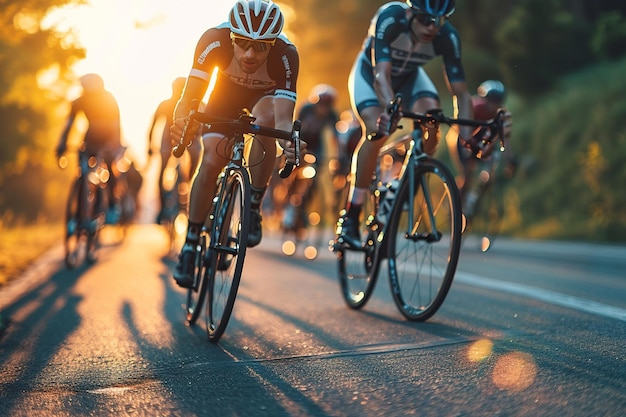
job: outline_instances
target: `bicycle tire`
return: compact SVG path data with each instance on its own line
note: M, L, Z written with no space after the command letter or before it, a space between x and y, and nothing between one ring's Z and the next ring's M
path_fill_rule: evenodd
M65 235L64 239L65 257L65 263L67 267L73 269L80 263L81 251L81 237L83 234L84 226L80 215L81 187L81 179L77 178L71 185L66 206L65 221Z
M222 180L227 182L221 187L214 204L214 216L211 228L210 259L207 267L208 287L208 300L206 308L206 325L208 337L211 342L217 343L225 331L232 313L243 269L247 245L248 232L251 220L251 189L248 171L244 168L232 168Z
M105 223L106 213L103 208L108 205L107 196L107 189L88 184L88 194L89 194L86 213L86 217L87 253L86 259L89 263L93 263L97 261L100 244L99 240L100 230Z
M379 225L374 219L374 214L361 215L360 228L362 230L363 242L362 248L354 249L337 246L335 250L338 262L338 273L342 296L347 305L353 309L360 309L368 302L375 287L379 270L379 263L376 258L377 252ZM363 206L363 213L372 213L374 205L373 197Z
M461 246L462 218L460 194L453 175L440 161L429 158L420 159L415 171L415 190L413 202L409 202L410 196L409 181L403 181L398 192L387 231L389 278L391 290L396 306L405 317L412 321L425 321L434 315L444 302L453 280L457 265ZM430 217L426 211L426 197L430 199L436 226L441 235L437 236L430 232ZM413 218L409 219L408 207L413 204Z
M193 287L188 289L185 307L186 319L189 325L194 325L199 317L204 301L207 289L207 283L208 279L206 273L206 268L205 266L208 261L206 249L208 234L206 229L202 228L196 248L194 263L194 283Z
M482 170L477 180L482 182L480 185L480 194L475 204L474 214L467 219L469 234L478 239L478 249L482 252L487 252L493 245L499 233L504 215L504 199L501 186L498 181L500 181L497 161L492 161L489 165Z

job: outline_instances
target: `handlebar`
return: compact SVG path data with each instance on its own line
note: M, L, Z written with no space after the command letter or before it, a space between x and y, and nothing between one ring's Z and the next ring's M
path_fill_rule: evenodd
M209 132L213 131L217 131L219 127L227 127L229 131L235 134L249 134L267 136L290 141L294 144L296 156L296 160L293 164L288 162L279 172L280 178L286 178L290 175L294 168L300 164L300 139L301 121L295 120L291 131L287 131L254 124L255 117L244 112L243 111L237 119L231 119L223 118L197 111L195 104L186 119L185 125L182 132L180 141L173 149L173 155L178 158L184 153L184 149L191 143L191 139L187 138L186 132L193 119L205 125Z
M433 109L426 113L417 113L407 112L400 110L400 106L402 99L401 94L396 94L395 98L388 105L386 110L390 115L390 124L399 113L403 117L414 120L415 125L424 126L430 124L436 124L457 125L475 127L484 127L489 129L490 135L481 141L483 147L492 143L495 138L499 138L502 151L505 147L504 136L504 115L507 113L501 108L493 119L484 121L469 119L451 118L444 115L442 109ZM471 149L474 155L478 154L482 149L473 145ZM369 140L375 140L380 137L376 133L368 135Z

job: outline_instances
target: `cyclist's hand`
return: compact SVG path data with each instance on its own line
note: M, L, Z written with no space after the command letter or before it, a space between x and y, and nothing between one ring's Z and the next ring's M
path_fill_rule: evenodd
M393 116L386 111L383 111L380 115L377 120L377 134L383 136L388 136L396 130L398 126L398 123L402 116L400 111Z
M282 139L278 139L279 144L282 148L287 162L295 164L296 160L296 150L293 143L290 141ZM307 144L304 140L300 140L300 149L299 158L301 159L306 154Z
M176 145L181 143L181 136L187 122L187 118L176 118L170 129L172 145ZM197 134L200 127L200 123L195 120L191 120L187 129L186 134L185 143L191 143L191 142Z

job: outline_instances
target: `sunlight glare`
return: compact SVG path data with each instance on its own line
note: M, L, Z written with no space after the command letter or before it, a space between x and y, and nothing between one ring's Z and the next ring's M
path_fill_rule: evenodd
M47 24L56 24L62 29L74 28L80 43L87 51L86 58L73 67L77 76L92 72L100 74L104 79L106 88L114 94L120 105L124 139L141 159L146 154L147 136L153 113L160 102L171 95L171 83L176 77L187 76L191 66L196 43L205 30L226 21L231 2L207 2L203 0L189 0L182 2L175 0L90 0L88 5L62 7L56 10L47 19Z

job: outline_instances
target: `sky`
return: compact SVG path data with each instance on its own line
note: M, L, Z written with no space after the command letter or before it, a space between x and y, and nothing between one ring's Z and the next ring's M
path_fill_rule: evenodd
M233 4L231 0L89 0L90 5L65 7L49 17L61 27L72 27L78 35L79 42L86 50L86 58L73 67L78 76L92 72L100 74L105 82L105 87L114 94L120 106L124 137L127 144L136 151L141 159L146 151L147 135L153 113L160 102L170 96L172 80L179 76L186 76L190 69L197 40L205 30L225 21Z

